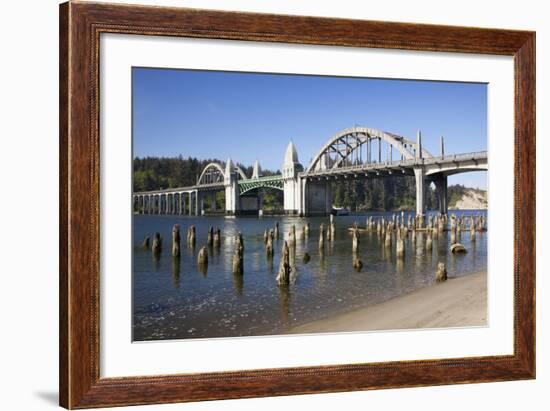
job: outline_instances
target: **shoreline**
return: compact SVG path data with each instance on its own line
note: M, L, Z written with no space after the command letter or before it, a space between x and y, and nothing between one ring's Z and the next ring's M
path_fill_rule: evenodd
M346 313L307 323L287 330L286 334L329 332L340 332L431 328L478 326L487 326L487 270L466 275L462 277L449 279L445 282L422 288L369 307L362 308Z

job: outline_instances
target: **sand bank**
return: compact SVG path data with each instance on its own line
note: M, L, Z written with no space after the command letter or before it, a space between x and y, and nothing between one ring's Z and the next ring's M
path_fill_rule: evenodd
M471 274L418 290L389 300L379 304L332 317L308 323L291 329L288 333L334 332L377 330L473 326L482 326L487 324L487 274L485 271Z

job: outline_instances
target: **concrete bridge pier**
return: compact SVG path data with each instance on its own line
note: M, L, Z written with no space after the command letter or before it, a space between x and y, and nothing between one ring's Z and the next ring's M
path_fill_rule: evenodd
M303 195L301 178L299 177L299 173L303 171L303 167L299 161L296 149L292 141L288 145L285 154L284 161L282 169L284 200L284 210L286 214L293 215L302 214L301 205Z
M224 177L226 214L230 214L234 215L239 213L240 208L240 203L238 183L238 177L233 163L231 159L229 158L226 163L225 175Z
M199 216L204 214L204 192L198 191L196 191L195 198L196 202L195 215Z
M448 210L448 204L447 181L447 176L441 175L433 179L434 184L435 184L438 203L439 212L442 214L447 214Z
M216 192L214 191L212 192L211 193L211 197L210 210L211 212L215 212L217 208L216 199Z
M415 167L414 170L416 186L416 215L420 216L425 214L425 185L426 181L424 167Z
M331 214L333 201L332 192L332 186L329 180L322 178L307 179L309 180L304 179L303 190L302 194L303 198L303 205L300 214L304 216L322 216Z

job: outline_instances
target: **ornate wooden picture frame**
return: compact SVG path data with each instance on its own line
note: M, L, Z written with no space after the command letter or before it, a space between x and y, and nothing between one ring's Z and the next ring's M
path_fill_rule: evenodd
M60 331L60 404L67 408L84 408L329 392L527 379L535 378L535 32L291 16L213 11L191 9L70 2L60 5ZM424 51L472 53L513 56L515 77L514 282L514 355L321 366L135 377L100 378L99 300L100 193L99 130L99 63L100 37L102 33L240 40Z

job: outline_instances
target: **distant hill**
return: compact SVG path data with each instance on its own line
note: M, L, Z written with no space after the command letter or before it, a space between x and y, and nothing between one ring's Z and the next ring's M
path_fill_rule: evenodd
M448 191L449 199L449 209L469 210L470 209L487 209L487 191L473 188L468 188L460 185L450 186Z

